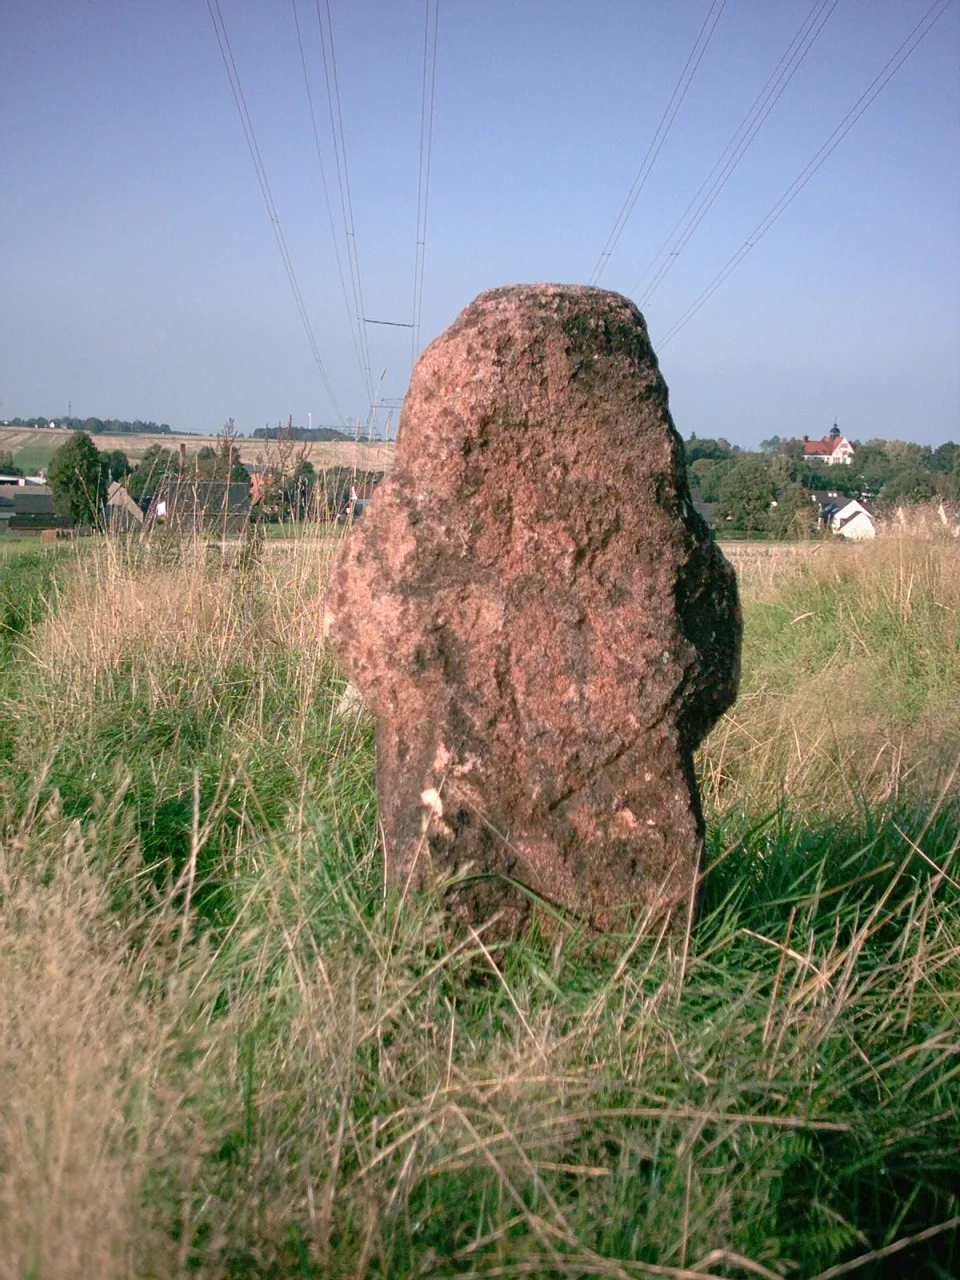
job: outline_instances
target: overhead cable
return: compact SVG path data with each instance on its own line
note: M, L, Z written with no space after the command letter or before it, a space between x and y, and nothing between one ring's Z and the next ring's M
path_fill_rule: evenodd
M641 308L650 300L699 226L767 119L840 0L816 0L765 84L724 149L716 163L630 293L635 298L652 272L654 276L638 301Z
M359 341L362 369L370 404L374 405L375 393L365 329L363 322L364 306L349 178L331 13L329 0L321 0L326 16L326 29L320 0L315 0L325 78L327 102L333 142L339 191Z
M322 360L311 322L308 315L282 228L249 112L221 10L219 0L207 0L207 6L214 28L223 63L226 71L263 198L299 314L316 364L332 406L342 425L345 421Z
M440 0L425 0L425 12L421 93L416 238L413 295L412 320L411 366L419 353L429 194L437 63L437 46Z
M720 287L779 218L888 83L951 4L952 0L935 0L840 123L749 236L710 283L657 343L659 351L676 336Z
M364 361L354 312L347 289L338 234L330 197L311 88L306 57L297 7L297 0L291 0L301 64L312 129L327 215L334 249L337 270L347 314L348 324L355 353L362 377L364 377Z
M709 9L639 169L595 266L589 284L597 284L629 219L657 159L678 111L687 93L726 4L726 0L712 0Z

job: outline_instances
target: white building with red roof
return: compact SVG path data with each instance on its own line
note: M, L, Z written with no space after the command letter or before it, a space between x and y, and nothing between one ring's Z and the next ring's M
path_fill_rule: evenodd
M841 433L836 423L826 437L819 440L811 440L805 435L802 442L804 459L829 465L852 465L855 452L853 446Z

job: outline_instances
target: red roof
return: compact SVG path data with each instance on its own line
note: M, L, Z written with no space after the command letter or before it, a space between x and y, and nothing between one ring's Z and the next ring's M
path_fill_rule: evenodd
M831 456L841 443L849 444L841 434L835 437L828 436L816 441L803 440L803 456Z

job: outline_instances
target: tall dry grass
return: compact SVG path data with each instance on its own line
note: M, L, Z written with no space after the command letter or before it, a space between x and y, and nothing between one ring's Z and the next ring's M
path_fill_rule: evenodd
M951 1274L958 1252L960 937L957 815L948 803L906 805L926 743L915 727L955 676L954 560L910 546L812 564L779 585L746 583L746 695L740 720L719 730L705 753L713 826L701 921L687 939L645 930L599 942L568 922L509 945L477 931L451 937L433 900L382 895L368 725L318 640L318 614L329 548L306 541L241 572L187 549L123 554L108 546L79 563L45 621L33 621L0 710L0 1044L0 1277L407 1276L795 1276ZM867 805L871 756L853 744L844 759L858 804L814 750L819 730L800 695L830 656L852 681L890 629L902 655L938 655L905 694L894 658L871 670L906 735L897 787ZM790 773L793 796L822 784L818 808L791 813L775 763L760 761L758 741L777 751L788 725L810 771ZM819 626L793 622L813 605ZM849 641L851 610L865 643Z
M36 830L8 834L0 845L0 1082L0 1274L3 1278L176 1275L183 1257L171 1228L176 1208L152 1200L160 1178L182 1179L204 1150L190 1107L192 1073L182 1059L190 1050L190 1028L182 1024L182 983L189 980L189 968L172 972L166 988L147 993L142 980L150 946L135 947L113 907L102 869L93 869L77 824L62 825L49 811L41 818L48 835L38 843Z
M784 798L806 813L825 814L887 803L902 795L933 799L945 788L952 792L954 766L960 758L960 545L950 537L920 537L896 528L875 542L853 546L823 543L780 549L778 554L738 558L738 571L746 615L743 683L737 704L717 728L702 753L703 786L713 806L771 807Z
M264 546L265 563L246 573L237 567L238 548L191 539L141 544L102 541L62 589L55 609L34 632L30 644L33 660L45 679L88 699L102 680L128 663L136 663L145 673L175 664L215 681L230 665L237 654L268 645L293 651L310 667L312 659L326 661L320 631L321 604L335 540L301 537L279 546Z

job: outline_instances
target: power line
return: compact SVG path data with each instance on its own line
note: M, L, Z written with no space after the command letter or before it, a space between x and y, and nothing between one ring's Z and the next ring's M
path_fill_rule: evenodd
M701 223L807 55L840 0L816 0L768 79L729 141L714 166L630 293L635 296L651 272L655 270L654 278L639 301L641 308L649 301Z
M438 33L440 0L432 0L433 22L431 40L431 0L425 0L423 63L421 90L416 240L412 316L411 365L419 352L426 239L436 81Z
M207 6L214 28L218 44L267 211L300 317L317 367L333 408L342 425L345 421L323 363L315 336L297 279L268 180L265 168L243 92L241 82L218 0L207 0Z
M315 0L325 78L327 102L333 142L341 206L361 356L361 365L371 407L376 399L363 317L365 311L361 281L351 194L350 189L333 31L329 0L323 0L327 24L325 32L320 0Z
M589 284L597 284L635 206L698 68L725 6L726 0L712 0L709 9L644 158L595 266Z
M315 111L297 6L297 0L291 0L298 45L317 159L319 167L325 203L335 255L337 270L347 314L348 324L362 378L364 375L364 362L355 319L347 289L337 231L330 197Z
M935 0L854 105L797 177L726 264L657 344L659 351L672 340L720 287L779 218L888 83L950 5L953 0Z

